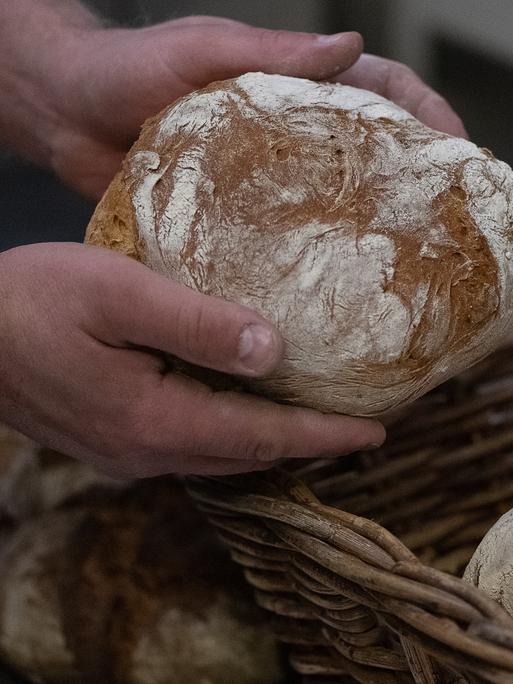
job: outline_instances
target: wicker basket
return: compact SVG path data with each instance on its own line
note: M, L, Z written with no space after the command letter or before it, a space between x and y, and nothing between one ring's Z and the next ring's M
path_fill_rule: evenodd
M310 684L362 682L366 684L495 682L513 684L513 618L482 592L459 578L479 541L500 515L513 507L513 353L504 351L419 401L390 424L387 446L376 452L358 454L341 460L293 464L287 471L275 470L266 474L217 479L195 478L189 481L190 491L215 525L254 588L257 602L270 613L270 620L279 638L289 646L291 666Z

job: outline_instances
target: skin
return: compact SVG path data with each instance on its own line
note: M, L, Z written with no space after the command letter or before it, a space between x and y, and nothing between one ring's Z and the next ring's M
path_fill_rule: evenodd
M335 457L357 449L377 447L385 439L384 429L377 421L323 414L310 410L279 405L263 399L229 392L215 392L199 382L163 371L162 351L199 365L241 375L263 376L278 366L284 352L279 332L252 310L195 293L116 253L75 244L45 244L17 248L0 254L0 419L35 439L120 477L143 477L172 472L215 475L264 469L288 457ZM319 79L331 79L376 90L413 112L427 124L457 135L465 135L462 124L446 102L403 66L374 56L361 56L361 37L354 33L325 36L259 29L226 19L211 17L191 17L141 29L106 29L78 3L55 0L0 0L0 138L29 160L53 170L68 185L97 200L107 186L144 120L177 98L214 80L253 70Z

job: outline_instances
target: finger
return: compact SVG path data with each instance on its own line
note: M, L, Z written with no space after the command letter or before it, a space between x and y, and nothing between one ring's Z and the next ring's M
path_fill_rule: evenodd
M468 138L468 135L461 120L444 98L428 86L408 67L400 63L373 55L364 54L353 66L336 78L338 82L372 91L391 100L414 115L421 121L432 128L456 136Z
M201 23L183 26L179 32L173 33L170 56L181 78L188 83L198 86L214 80L234 77L249 71L261 71L314 79L328 78L350 67L359 58L363 46L361 37L358 33L350 32L328 35L264 29L241 24L234 25L226 19L207 26Z
M114 460L103 455L85 450L81 445L77 446L73 445L68 448L66 454L94 465L94 467L105 475L114 479L123 481L155 477L169 474L180 475L223 476L266 471L280 464L282 462L269 462L241 460L195 456L190 456L179 461L175 461L172 454L168 453L167 458L138 458L137 461L124 459Z
M172 21L146 28L133 30L122 29L97 32L83 49L78 69L73 70L73 83L67 85L64 107L73 120L77 117L87 126L106 139L125 146L137 136L142 122L178 98L213 81L237 76L248 71L260 71L318 79L329 78L346 69L357 60L362 51L362 40L359 34L351 32L331 36L262 29L218 17L201 17ZM93 82L94 87L84 91L83 82ZM74 92L80 93L81 100L74 100Z
M309 456L339 456L355 449L377 446L384 438L384 429L375 421L323 415L313 411L277 405L260 398L232 393L215 393L209 388L194 380L180 376L161 376L159 360L143 352L106 347L91 338L83 354L83 371L68 372L70 388L58 393L61 398L59 405L39 408L36 423L41 433L30 435L41 443L88 462L111 474L125 478L148 477L174 472L218 475L266 469L285 458L303 458ZM80 390L85 386L95 389L87 393Z
M91 286L97 290L91 316L91 332L107 343L116 346L134 345L148 347L172 354L188 362L232 374L258 376L268 374L280 363L283 353L283 343L277 330L257 313L243 306L198 293L148 269L140 263L108 251L90 247L97 251L96 268L91 273L92 281Z
M36 424L35 428L23 431L31 433L31 438L38 443L48 448L87 463L93 466L104 474L116 480L129 480L157 476L170 473L176 474L222 476L245 473L266 471L281 462L265 461L255 461L195 456L173 460L172 445L165 458L138 459L137 464L129 463L121 459L117 461L97 450L98 445L85 444L83 440L77 440L48 425ZM25 427L23 423L18 424L15 419L11 425L19 430Z
M220 458L252 463L268 463L290 458L335 457L360 449L380 446L386 436L383 426L375 420L323 414L313 410L281 405L256 396L226 392L213 392L183 377L170 375L163 378L158 386L152 388L140 405L141 413L138 423L144 427L145 441L149 443L148 453L162 455L163 461L156 466L165 469L166 454L173 448L173 462L179 465L179 472L187 472L187 460L191 453L215 459Z
M189 475L194 474L207 476L209 475L216 476L220 476L254 472L261 472L269 469L279 464L281 462L268 462L241 460L221 458L197 457L193 457L187 460L185 469L181 474L185 474Z
M183 416L172 425L169 421L169 415L161 415L159 420L151 416L156 412L153 407L147 415L137 407L149 406L145 399L148 388L160 387L162 363L155 357L139 351L106 347L97 340L90 339L84 349L83 367L69 373L69 386L59 393L60 401L52 397L38 411L28 430L22 423L17 426L40 444L89 463L111 477L130 479L155 476L170 473L222 475L265 470L276 465L274 461L224 458L222 454L215 457L198 455L194 445L196 437L191 433L190 416L191 406L187 405ZM181 407L184 384L190 396L209 395L211 390L197 381L190 379L178 379L173 383L174 393L166 397L167 407ZM27 422L27 412L13 411L13 419ZM95 389L84 396L83 389L86 385ZM77 395L81 397L79 408L76 402ZM162 398L155 396L157 402Z
M148 477L170 473L222 475L268 469L286 458L337 457L354 450L375 447L382 443L385 435L384 428L374 420L325 415L311 410L279 405L262 398L230 392L215 392L198 381L181 376L159 374L159 360L142 352L104 347L97 341L91 340L91 355L97 366L87 374L88 384L96 389L81 401L80 421L88 427L84 434L75 435L77 409L71 392L60 415L58 426L46 424L46 443L67 453L95 464L107 472L127 478ZM58 442L48 442L48 428L53 429ZM71 382L83 386L81 379L72 378ZM97 410L100 397L103 409ZM62 423L70 429L62 430Z
M153 459L139 462L135 468L135 477L139 479L158 476L170 473L182 475L223 476L255 472L260 472L268 470L280 462L270 462L228 459L220 457L214 458L210 457L190 456L177 461L168 458ZM116 473L115 466L113 471L108 465L104 474ZM130 466L127 467L128 479L134 479Z

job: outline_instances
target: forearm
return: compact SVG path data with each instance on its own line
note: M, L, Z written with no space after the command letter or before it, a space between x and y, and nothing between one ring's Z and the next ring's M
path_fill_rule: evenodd
M50 166L50 142L54 130L59 124L59 115L55 104L60 76L63 72L63 66L73 55L73 42L83 31L100 25L98 19L82 5L74 0L0 0L0 145L8 146L23 157L43 166Z

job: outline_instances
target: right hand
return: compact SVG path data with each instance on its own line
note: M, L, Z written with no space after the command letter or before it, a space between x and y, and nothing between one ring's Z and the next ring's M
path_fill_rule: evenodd
M42 444L90 463L111 474L123 477L144 477L167 473L224 474L264 469L285 458L334 457L358 449L378 446L384 439L384 428L374 420L322 414L308 409L279 405L254 395L215 391L198 381L172 374L162 375L162 357L151 351L168 352L191 363L235 374L261 377L278 366L284 349L277 330L248 308L194 292L154 272L129 258L107 250L75 244L46 244L23 247L0 253L0 419ZM251 356L248 331L261 331Z

